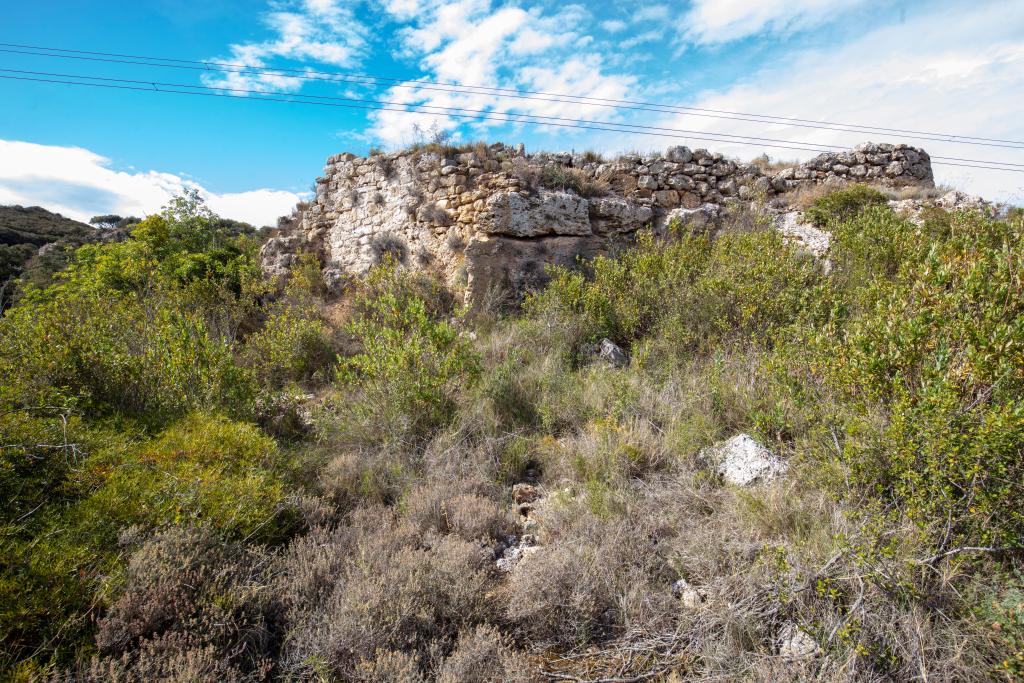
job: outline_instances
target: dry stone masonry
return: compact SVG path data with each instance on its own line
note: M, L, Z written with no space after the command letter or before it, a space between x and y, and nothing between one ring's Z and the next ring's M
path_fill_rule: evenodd
M628 154L607 162L591 154L525 154L522 145L514 148L498 143L454 150L431 147L365 157L343 154L330 157L316 185L316 196L296 227L269 241L263 250L264 267L273 275L284 275L299 250L318 252L329 285L343 282L346 277L364 273L388 255L409 267L440 270L453 285L464 286L469 301L481 301L500 292L521 292L543 281L546 264L572 265L629 241L643 227L659 229L676 219L696 230L714 221L721 205L767 198L806 184L857 181L894 185L933 185L930 159L923 150L905 145L867 143L848 151L822 154L800 165L767 174L754 164L742 164L706 150L672 146L663 154Z

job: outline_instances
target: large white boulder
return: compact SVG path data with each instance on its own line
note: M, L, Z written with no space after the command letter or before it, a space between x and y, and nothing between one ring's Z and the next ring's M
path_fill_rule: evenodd
M760 482L767 482L786 472L788 466L769 450L747 434L742 433L706 449L703 454L717 464L717 470L725 482L738 486L746 486Z

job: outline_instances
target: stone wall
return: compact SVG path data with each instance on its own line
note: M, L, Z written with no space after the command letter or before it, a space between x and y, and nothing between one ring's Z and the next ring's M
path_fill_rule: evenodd
M853 181L893 185L932 184L930 161L925 151L905 145L864 144L849 151L822 154L803 164L768 175L754 164L742 164L706 150L671 147L663 154L644 156L632 153L607 162L592 155L539 153L530 155L500 143L457 150L424 148L362 158L346 153L329 158L323 176L317 180L316 196L297 227L269 241L263 252L265 268L272 274L282 274L301 248L318 252L328 284L342 282L346 276L363 273L389 254L408 267L437 269L475 301L496 290L520 292L542 281L546 263L570 265L630 240L634 232L648 225L658 230L674 217L708 210L728 202L761 200L805 184Z

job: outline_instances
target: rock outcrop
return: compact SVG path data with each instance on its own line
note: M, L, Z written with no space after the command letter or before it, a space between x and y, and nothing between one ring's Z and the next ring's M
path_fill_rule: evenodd
M525 154L521 146L514 148L499 143L455 149L431 147L365 157L343 154L329 158L323 176L317 180L315 198L296 226L269 241L262 252L267 273L280 276L292 264L289 255L307 249L318 253L329 285L343 282L346 276L362 274L388 256L410 267L436 269L474 301L483 301L496 291L517 294L543 283L547 264L571 266L631 240L636 231L648 226L657 230L675 222L693 232L713 230L722 204L763 198L807 184L858 181L895 185L932 185L930 159L925 151L905 145L866 144L849 151L822 154L807 162L769 175L753 164L742 164L706 150L672 146L662 155L626 154L610 162L580 154Z
M774 454L747 434L739 434L707 449L702 454L715 463L718 472L725 482L737 486L747 486L757 483L766 483L786 472L788 466Z

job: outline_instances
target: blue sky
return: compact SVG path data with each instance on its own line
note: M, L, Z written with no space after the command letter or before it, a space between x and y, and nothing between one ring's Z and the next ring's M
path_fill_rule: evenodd
M736 0L553 2L542 0L266 0L246 2L170 0L127 3L53 2L8 4L0 42L292 69L353 73L555 92L1017 140L1024 139L1024 1ZM492 122L467 124L451 117L252 101L252 97L211 98L0 80L0 203L40 204L79 218L107 212L138 214L153 211L185 185L198 185L221 214L268 224L308 190L327 156L344 150L363 154L371 145L393 148L414 141L413 125L443 129L460 138L525 142L529 149L660 149L676 141L632 134L566 130ZM64 59L0 52L0 68L338 97L365 98L468 109L582 118L841 145L903 138L528 100L404 87L362 85ZM1024 197L1024 174L935 166L939 181L1018 204ZM1024 164L1024 151L909 140L935 154ZM807 153L692 140L688 142L746 159L767 150L774 158L805 158Z

